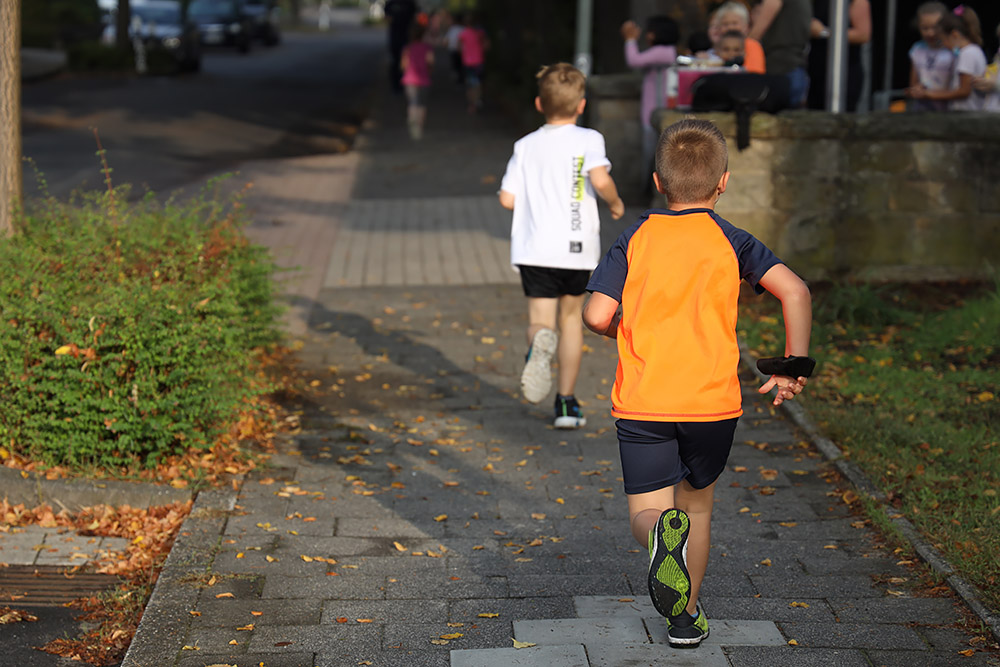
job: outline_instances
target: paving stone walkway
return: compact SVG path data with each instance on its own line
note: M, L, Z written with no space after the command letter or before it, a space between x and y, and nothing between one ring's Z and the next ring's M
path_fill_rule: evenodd
M0 566L13 565L79 566L92 561L104 559L125 551L127 540L122 538L83 536L64 528L45 528L37 526L9 527L4 531L0 531Z
M756 395L753 378L744 383L745 408L728 468L719 483L711 560L702 595L713 635L695 651L668 647L665 622L653 612L645 591L647 557L630 535L608 396L615 369L614 342L588 335L578 394L589 420L586 429L553 431L549 405L529 406L517 394L526 320L521 289L505 276L503 216L488 204L516 132L495 115L465 117L459 92L435 89L426 141L416 147L405 140L401 109L382 101L356 158L325 156L267 164L270 185L255 188L258 217L252 232L278 252L303 258L288 290L294 308L289 321L315 389L297 404L299 425L281 444L273 468L252 474L229 504L202 514L219 518L193 537L208 556L179 556L162 599L182 593L159 654L144 655L140 646L156 628L141 627L126 665L320 667L355 665L457 667L487 666L764 665L996 665L989 654L963 655L971 637L957 624L966 616L951 597L919 597L914 572L839 498L837 476L796 429ZM294 187L312 202L282 210L273 203ZM288 190L283 190L282 163L288 167ZM349 171L326 175L322 166ZM621 228L608 224L609 239Z

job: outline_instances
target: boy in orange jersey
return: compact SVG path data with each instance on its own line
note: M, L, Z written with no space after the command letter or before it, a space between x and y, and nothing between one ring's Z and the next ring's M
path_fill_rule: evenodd
M718 216L713 208L729 182L727 143L719 130L708 121L683 120L664 130L657 146L654 186L667 197L667 210L651 210L621 235L595 270L587 288L592 294L584 309L584 322L592 331L618 340L619 360L612 397L633 537L650 550L649 591L656 610L667 618L670 644L695 646L708 636L708 622L697 602L708 559L715 482L726 466L741 405L736 328L739 287L744 278L757 292L769 291L781 301L786 331L785 358L769 360L775 373L759 390L764 394L777 386L775 406L803 391L814 362L807 357L811 328L811 299L808 287L761 242Z

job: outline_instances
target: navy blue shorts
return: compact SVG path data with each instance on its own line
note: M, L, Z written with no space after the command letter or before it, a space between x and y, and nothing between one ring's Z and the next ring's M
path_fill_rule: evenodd
M732 445L738 417L714 422L663 422L620 419L616 421L625 490L627 494L645 493L672 486L685 479L696 489L705 488L714 482L724 470Z

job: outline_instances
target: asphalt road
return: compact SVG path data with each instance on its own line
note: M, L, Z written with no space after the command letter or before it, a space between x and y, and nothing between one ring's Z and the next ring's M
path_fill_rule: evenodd
M282 44L270 49L257 44L247 56L232 50L206 50L201 73L164 77L67 75L23 87L24 155L33 162L25 165L25 186L28 196L39 192L35 168L42 174L50 193L61 198L78 189L104 188L94 129L106 151L114 184L131 183L137 194L149 189L164 193L210 174L229 170L246 160L347 150L370 105L372 83L381 76L385 42L383 30L339 24L332 32L285 33Z

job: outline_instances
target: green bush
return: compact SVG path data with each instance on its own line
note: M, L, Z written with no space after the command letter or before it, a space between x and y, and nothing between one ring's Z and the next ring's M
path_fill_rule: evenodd
M134 71L135 67L133 53L131 48L122 49L115 46L108 46L95 41L76 43L67 49L68 68L78 71Z
M272 279L273 264L264 248L250 244L242 233L238 205L202 199L185 204L158 204L152 199L125 205L123 191L112 191L66 204L49 199L24 214L16 235L0 243L0 394L4 398L0 416L0 442L22 456L77 468L153 465L163 457L194 447L209 447L215 437L229 426L246 400L264 389L255 379L254 351L277 341Z

